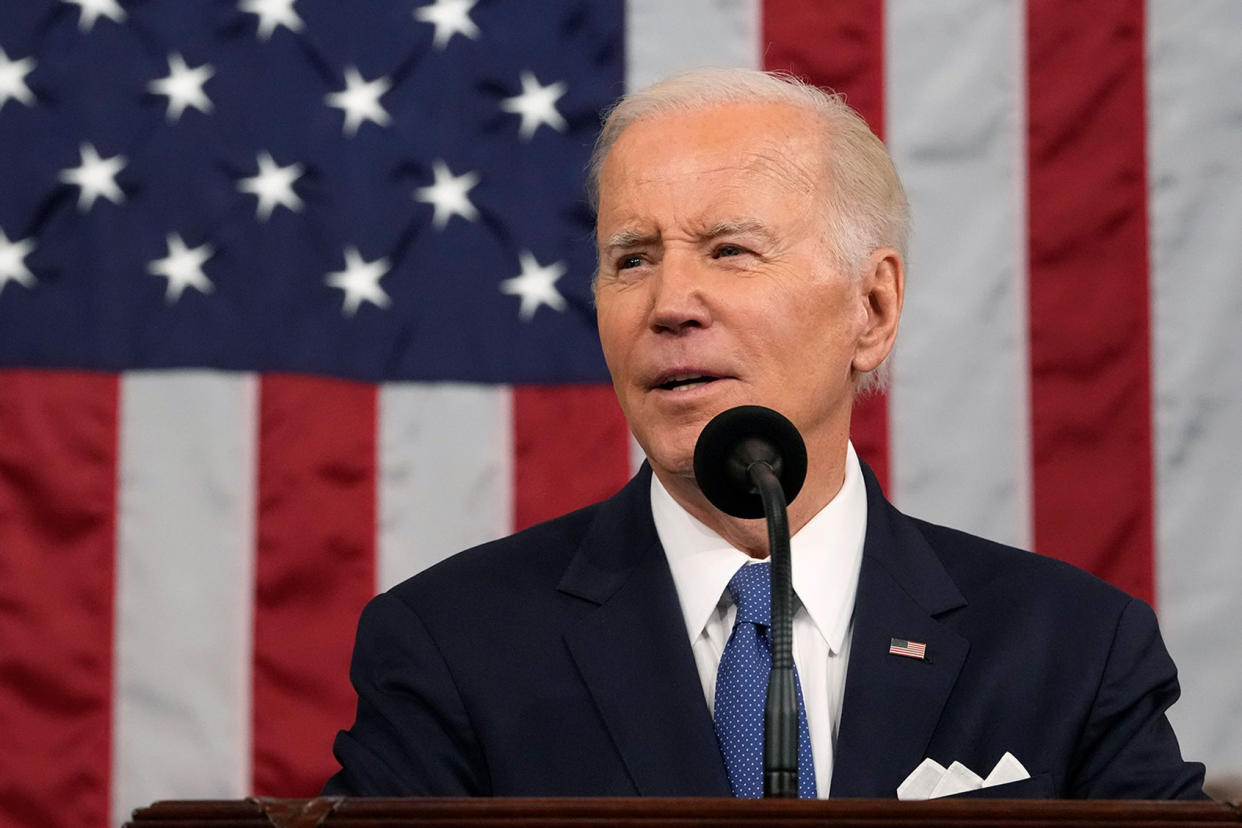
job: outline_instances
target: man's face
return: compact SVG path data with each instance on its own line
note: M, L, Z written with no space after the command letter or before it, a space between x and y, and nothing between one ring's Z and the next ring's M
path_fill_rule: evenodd
M762 404L787 415L802 432L812 458L845 449L854 389L851 370L869 314L860 283L835 269L826 236L827 180L820 159L825 148L810 114L788 105L743 103L650 118L627 127L610 151L603 166L597 235L600 257L596 302L603 350L620 404L636 437L662 479L692 476L693 447L704 425L717 413L740 404Z

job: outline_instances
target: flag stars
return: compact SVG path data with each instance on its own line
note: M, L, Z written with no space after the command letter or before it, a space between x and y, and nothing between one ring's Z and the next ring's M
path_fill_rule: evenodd
M369 120L381 126L387 126L392 120L380 102L380 98L391 88L391 83L386 77L381 76L372 81L365 81L355 67L351 66L345 69L346 88L342 91L328 94L325 99L328 105L342 109L344 113L344 133L352 137L364 120Z
M544 87L530 71L523 71L520 76L522 92L516 96L504 99L500 104L501 109L519 115L521 119L519 133L522 140L530 140L540 125L546 125L557 131L564 131L567 124L554 105L567 92L567 85L563 82L557 82Z
M3 48L0 48L0 110L9 99L16 100L30 107L34 104L34 96L25 81L25 77L35 68L36 64L33 58L29 57L16 61L10 60Z
M78 167L62 170L59 176L60 180L80 188L78 208L81 212L89 211L97 198L101 196L116 204L121 204L125 199L124 194L114 179L127 162L124 156L119 155L106 159L100 157L93 145L88 142L82 144L80 148L81 163Z
M566 273L566 266L560 262L545 266L541 266L530 251L523 251L519 256L521 272L518 276L502 281L499 288L503 294L520 296L519 318L524 322L530 321L540 306L546 305L554 310L563 312L566 308L566 302L555 286L558 279Z
M304 203L292 188L302 174L303 168L301 164L295 163L284 167L278 166L269 153L263 150L257 154L258 175L240 180L237 185L239 191L257 195L256 215L259 220L265 221L269 218L276 206L283 206L293 212L301 212Z
M33 240L29 238L18 241L10 241L4 230L0 228L0 295L9 282L15 282L27 288L33 288L36 280L26 265L24 259L36 248Z
M150 92L168 97L167 117L169 121L176 122L187 107L192 107L207 115L213 110L213 103L204 91L203 85L216 71L208 63L195 68L189 68L179 53L173 53L168 56L169 73L166 77L151 81L147 86Z
M194 248L188 248L178 233L168 233L166 240L168 255L164 258L151 261L148 266L148 272L154 275L166 277L168 281L165 296L166 302L171 305L177 302L186 288L193 288L201 293L206 294L213 291L214 286L203 271L202 266L214 253L214 249L208 242Z
M459 216L468 221L474 221L478 216L477 210L468 197L468 192L479 182L479 175L474 172L465 173L460 176L454 176L443 160L436 160L433 165L434 182L431 186L418 188L413 196L416 200L432 204L434 209L433 224L437 230L442 230L453 215Z
M362 257L357 247L351 246L344 250L345 269L327 274L324 282L329 286L344 291L342 313L352 318L363 301L369 302L383 310L391 305L390 297L379 284L379 280L387 273L390 267L388 259L382 258L367 263Z
M294 8L295 0L241 0L239 7L242 12L258 15L257 35L263 41L269 40L277 27L282 25L293 32L302 31L304 22Z
M477 39L480 31L469 15L478 0L435 0L431 4L422 6L414 10L413 14L416 20L434 25L433 47L443 50L454 35L461 35L469 39Z
M119 24L126 19L126 13L116 0L61 0L68 4L80 6L79 29L84 32L90 32L100 16L105 17Z

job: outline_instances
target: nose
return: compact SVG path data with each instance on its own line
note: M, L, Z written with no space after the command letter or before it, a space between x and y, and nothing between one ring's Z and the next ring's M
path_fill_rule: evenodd
M708 327L712 319L707 293L706 275L691 255L671 251L666 253L661 262L657 273L651 282L653 292L650 316L650 325L652 330L659 333L680 333L690 329Z

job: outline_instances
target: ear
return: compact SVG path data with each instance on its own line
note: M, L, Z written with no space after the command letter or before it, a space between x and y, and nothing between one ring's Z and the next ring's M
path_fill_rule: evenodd
M904 297L904 264L900 254L892 248L880 248L872 254L859 281L860 297L867 311L867 322L856 344L852 367L858 373L872 371L880 365L892 350L896 338Z

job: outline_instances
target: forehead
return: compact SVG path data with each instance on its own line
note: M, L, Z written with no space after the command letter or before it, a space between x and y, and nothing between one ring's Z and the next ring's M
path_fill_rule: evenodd
M653 115L633 123L622 132L605 159L600 178L600 222L617 209L657 199L662 202L680 196L680 200L738 198L750 201L763 198L764 192L814 196L826 185L823 158L824 140L815 115L804 109L785 103L728 103L701 109Z

